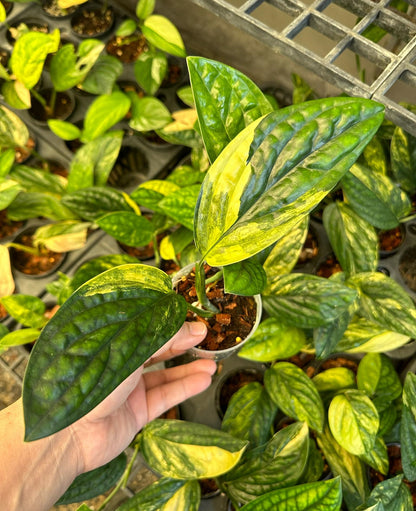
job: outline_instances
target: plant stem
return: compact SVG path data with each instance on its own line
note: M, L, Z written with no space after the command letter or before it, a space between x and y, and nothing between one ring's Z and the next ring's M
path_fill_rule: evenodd
M198 261L195 266L195 283L196 291L199 302L201 306L210 311L214 313L218 313L219 311L209 300L206 294L206 283L204 267L204 261Z
M117 484L112 491L102 503L99 507L97 511L101 511L116 494L121 488L125 488L133 466L135 460L138 454L140 446L139 441L136 445L131 459L127 465L124 471Z
M209 278L205 279L205 285L206 285L217 282L219 280L223 277L223 270L219 270L218 272Z
M34 88L30 90L32 94L41 105L45 108L46 108L47 104L46 105L46 101Z
M11 247L28 253L34 255L39 255L40 253L38 249L36 248L27 246L22 244L11 242L10 242L6 244L7 247Z
M53 89L52 91L50 100L49 105L50 114L53 115L55 111L57 93L56 89Z
M159 267L161 259L160 254L157 237L157 235L158 234L154 233L153 238L153 245L155 261L156 266Z

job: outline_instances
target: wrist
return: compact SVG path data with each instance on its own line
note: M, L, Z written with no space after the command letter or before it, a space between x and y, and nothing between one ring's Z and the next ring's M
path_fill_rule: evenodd
M0 413L0 433L2 440L0 447L0 458L7 461L0 468L0 501L8 511L22 511L26 510L39 511L50 509L53 505L66 490L80 471L79 458L74 440L69 429L63 430L51 436L31 442L24 442L24 426L22 404L21 399Z

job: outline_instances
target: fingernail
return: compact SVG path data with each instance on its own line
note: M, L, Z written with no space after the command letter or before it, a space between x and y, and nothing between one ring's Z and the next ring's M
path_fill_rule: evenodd
M199 321L197 321L189 323L189 327L191 335L196 336L201 336L206 334L207 329L205 324Z

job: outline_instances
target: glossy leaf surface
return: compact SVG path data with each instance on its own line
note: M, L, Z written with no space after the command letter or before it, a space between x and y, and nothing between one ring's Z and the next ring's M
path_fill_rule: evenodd
M134 64L134 74L137 82L146 93L146 94L153 95L157 92L168 70L168 61L166 55L161 52L153 50L149 50L141 54Z
M337 442L345 449L352 454L357 455L361 455L369 452L373 449L376 436L379 426L379 418L377 410L372 402L362 391L351 389L344 392L334 397L330 405L328 412L328 422L332 433Z
M68 122L56 119L48 119L48 125L52 132L60 138L67 141L71 140L75 140L81 136L81 130L76 126Z
M10 68L17 79L29 89L33 88L38 82L41 76L45 60L48 54L57 52L60 40L60 34L57 28L52 33L48 34L32 31L27 32L19 37L14 46L9 63Z
M342 187L344 196L348 203L355 212L372 225L383 230L391 229L397 226L401 220L408 215L411 209L411 203L406 193L402 190L387 176L373 172L363 165L355 164L345 176L342 180Z
M145 132L160 129L167 125L170 121L172 117L167 107L157 98L150 97L138 98L136 97L132 99L132 117L129 122L129 126L136 131Z
M56 505L63 505L90 499L102 494L109 490L113 486L115 485L124 472L127 462L126 454L123 451L121 454L108 463L96 469L82 474L77 477L66 491L57 502Z
M403 335L407 335L412 338L416 337L416 311L415 306L412 300L405 290L396 282L391 278L379 272L370 273L366 272L355 275L348 280L347 284L352 286L359 291L360 298L360 311L364 317L384 328Z
M228 434L202 424L191 423L185 421L157 419L146 425L141 434L141 452L149 466L163 476L181 479L191 479L215 477L230 470L238 463L247 445L246 441L235 438Z
M355 161L381 122L383 114L381 105L370 101L344 98L328 98L286 108L269 114L261 120L256 120L236 136L227 146L208 171L203 183L195 214L195 232L196 244L206 261L213 266L222 266L248 258L266 248L290 232L303 218L307 216L336 184Z
M379 413L390 406L393 401L401 395L402 391L402 387L399 376L390 358L383 354L377 353L368 353L363 357L358 366L357 379L357 383L358 389L363 390L372 400L376 406Z
M95 187L89 187L80 189L73 193L68 193L63 196L61 203L77 213L83 219L94 222L94 221L108 213L118 211L127 211L132 212L131 208L120 191L109 187Z
M119 511L135 511L139 509L143 511L197 511L200 500L200 488L199 483L195 480L191 480L187 481L163 477L143 489L116 509Z
M375 440L374 444L371 450L367 451L362 455L359 456L364 462L375 470L382 474L387 475L389 471L389 466L390 462L389 458L386 444L379 434Z
M412 511L413 507L412 497L408 488L403 482L403 475L400 474L378 483L372 491L368 499L364 505L359 507L356 511L363 511L375 509L378 511Z
M352 275L361 272L371 272L376 271L378 262L378 237L373 226L363 219L356 213L345 202L335 202L325 207L323 215L323 223L333 250L344 272L348 275Z
M313 328L330 323L347 311L349 307L357 297L357 293L345 286L334 281L313 275L292 273L278 278L273 282L269 283L268 294L263 296L263 301L266 311L272 316L287 324L303 328Z
M297 354L306 343L306 339L305 332L301 329L286 325L274 318L268 318L261 322L256 331L246 343L241 348L238 353L239 357L260 362L271 362L281 359L288 358Z
M235 437L250 441L250 448L252 448L265 443L269 440L277 408L264 388L259 382L251 382L246 385L233 394L229 403L221 424L221 429Z
M39 298L35 296L22 294L13 294L15 295L0 297L0 302L9 314L21 324L25 326L29 326L35 328L42 328L47 321L44 315L46 308L45 303Z
M186 57L185 47L180 33L170 20L163 16L153 14L146 18L141 28L144 35L149 42L161 50L178 57Z
M313 341L317 358L323 360L333 353L338 351L338 346L351 320L351 315L350 311L346 311L329 323L318 327L313 330Z
M123 64L115 57L111 55L100 55L94 65L88 73L88 74L82 82L81 89L92 94L98 95L105 94L110 94L114 88L117 80L123 71Z
M71 161L67 192L73 192L80 189L95 186L102 186L106 184L109 175L118 157L122 142L123 132L112 131L87 143L78 150Z
M306 423L294 423L276 433L267 444L249 452L240 464L232 471L224 476L221 484L225 489L226 493L238 502L247 503L266 492L296 484L301 476L307 462L309 443L308 428Z
M216 61L199 57L188 57L187 62L191 84L201 132L210 161L213 162L229 142L241 131L252 122L264 115L272 111L271 106L259 88L247 77L236 69Z
M4 352L9 347L22 345L36 341L39 336L40 330L36 328L22 328L24 329L15 330L4 335L0 340L0 353Z
M323 433L318 435L317 440L319 446L323 452L326 460L334 476L341 476L343 496L349 510L353 510L357 507L365 502L370 492L368 484L367 470L364 464L361 460L344 449L336 442L327 426L325 426Z
M185 187L175 191L161 199L158 204L158 210L181 224L191 230L193 229L194 215L195 204L196 204L200 188L199 184Z
M119 266L100 274L83 285L63 304L44 329L32 352L25 377L23 395L26 432L26 440L32 440L49 435L65 427L83 416L100 402L122 381L162 346L182 326L186 313L186 305L183 299L172 291L170 278L163 272L150 266L132 264Z
M115 239L129 246L135 247L138 246L145 246L152 240L153 230L151 222L145 216L140 216L132 212L124 211L120 211L121 212L108 213L96 220L97 225Z
M327 394L333 395L341 390L356 387L356 378L353 371L345 367L333 367L320 372L313 377L312 380L321 396L329 395Z
M402 418L400 428L401 450L401 454L403 469L406 478L410 481L416 481L416 375L411 372L408 372L405 378L403 390Z
M60 196L65 192L66 180L61 176L47 172L24 165L15 165L10 173L10 177L21 184L24 189L30 192L43 192Z
M280 509L282 510L305 511L313 509L313 511L339 511L342 501L342 491L340 478L330 480L299 485L288 488L284 488L270 492L258 498L242 507L242 511L266 511Z
M131 102L127 95L120 91L115 91L108 95L102 95L97 97L90 105L85 115L84 126L82 133L82 141L87 142L91 141L102 135L118 122L124 118L130 108Z
M239 295L250 296L260 294L263 290L266 284L267 277L265 272L260 264L253 260L246 260L224 267L224 292Z
M16 197L12 203L8 207L8 217L12 220L23 220L33 218L40 216L56 220L64 220L77 218L77 214L72 211L61 203L60 198L45 192L21 192Z
M416 180L414 172L414 168L416 163L416 138L399 127L396 127L393 136L391 143L391 162L392 170L395 181L397 181L405 191L413 193L416 188Z
M7 208L14 200L22 189L20 185L17 182L10 179L0 182L0 209L2 210Z
M306 421L311 429L320 432L322 431L324 420L324 410L322 401L318 391L311 380L300 368L289 362L278 362L266 371L264 379L265 386L272 399L283 412L290 417L302 421Z

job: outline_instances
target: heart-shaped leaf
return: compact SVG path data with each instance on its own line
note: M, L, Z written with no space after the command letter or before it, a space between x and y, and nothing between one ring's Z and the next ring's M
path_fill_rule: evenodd
M269 314L287 324L303 328L313 328L330 323L347 311L350 306L357 298L357 294L346 286L337 282L312 275L294 273L277 278L274 282L269 283L268 294L263 296L263 304Z
M168 70L168 61L166 55L161 52L154 50L149 50L141 54L134 64L134 73L136 80L139 85L147 94L152 95L156 93L165 77Z
M25 165L15 165L10 173L10 177L21 184L24 189L31 192L43 192L60 196L65 192L66 179L61 176L42 170L29 167Z
M411 511L414 509L412 495L409 489L403 481L403 473L379 482L372 491L366 503L359 507L356 511Z
M114 88L117 80L123 72L123 64L115 57L111 55L100 55L87 75L80 86L81 89L91 94L97 95L110 94Z
M342 501L342 495L341 482L340 478L330 479L331 480L303 484L287 488L278 489L268 493L258 498L242 507L242 511L250 511L261 510L266 511L280 509L292 509L298 511L306 511L312 509L315 511L339 511Z
M191 84L201 132L210 161L213 162L229 142L241 131L252 122L264 115L271 112L272 108L262 92L250 79L236 69L216 61L199 57L188 57L187 62Z
M372 225L380 229L387 230L398 226L399 222L408 215L411 209L411 203L406 193L397 186L389 177L379 173L375 173L363 165L354 164L342 180L342 187L345 198L350 206L355 212Z
M304 331L298 328L286 325L275 318L268 318L261 322L256 331L246 343L241 348L238 353L239 357L260 362L272 362L281 359L289 358L297 354L306 345L306 336Z
M343 176L355 161L382 121L382 106L371 101L354 98L327 98L289 107L269 114L262 119L254 121L230 142L208 171L203 183L195 214L195 235L197 247L209 265L224 266L247 258L266 248L287 234L306 216L310 213Z
M108 491L111 487L115 485L122 475L127 465L127 456L123 451L121 454L108 463L94 470L82 474L75 478L71 485L55 504L58 505L64 505L85 500L91 499Z
M224 274L224 291L228 293L247 296L251 296L262 292L266 284L267 278L266 274L261 264L254 260L246 260L226 266L223 270Z
M144 35L150 43L161 50L178 57L186 57L185 47L180 33L170 20L163 16L153 14L146 18L141 28Z
M184 299L172 291L171 279L162 271L146 265L134 264L118 266L99 275L80 287L60 308L45 327L31 354L24 382L23 398L26 430L25 434L26 440L34 440L51 434L69 425L84 415L98 404L130 374L142 364L179 330L185 319L187 308Z
M155 471L165 476L180 479L191 479L215 477L228 471L238 463L247 445L247 442L233 437L227 433L216 430L203 424L190 423L185 421L157 419L145 426L141 434L141 451L146 461Z
M144 132L161 129L167 125L172 119L170 112L163 102L156 98L150 97L138 98L137 96L129 95L132 99L132 117L129 122L129 126L136 131Z
M135 247L147 245L151 241L153 234L153 230L151 222L145 216L139 216L133 212L123 211L118 211L120 212L108 213L96 220L97 225L115 239L129 246Z
M174 191L161 199L158 204L158 211L166 215L191 230L193 229L194 215L195 207L200 189L200 184L187 186L178 190Z
M39 298L35 296L23 294L16 294L0 298L0 302L4 307L10 316L11 316L22 325L37 328L42 328L47 320L44 315L46 308L45 303Z
M277 411L277 407L273 402L263 386L257 382L251 382L246 385L233 394L231 398L221 424L221 429L235 437L250 441L251 448L263 444L269 440L272 427Z
M323 223L333 250L343 270L347 276L353 274L366 271L371 272L376 270L378 261L378 238L374 227L364 220L346 204L342 202L336 202L329 205L324 209L323 216Z
M307 422L310 428L318 432L322 432L324 417L324 410L322 401L318 391L308 376L298 367L291 363L285 362L278 362L266 371L264 381L267 390L272 399L283 412L287 415L298 420Z
M355 275L346 282L359 291L361 305L360 310L361 314L369 320L386 329L414 338L416 337L416 309L412 300L405 290L396 282L391 278L379 272L370 273L366 272Z
M334 397L330 405L328 412L328 422L332 433L336 441L345 449L352 454L357 455L362 455L368 453L373 449L377 432L379 427L379 418L377 410L371 400L362 391L351 389Z
M0 147L4 148L25 147L29 138L29 132L25 123L12 111L0 104Z

